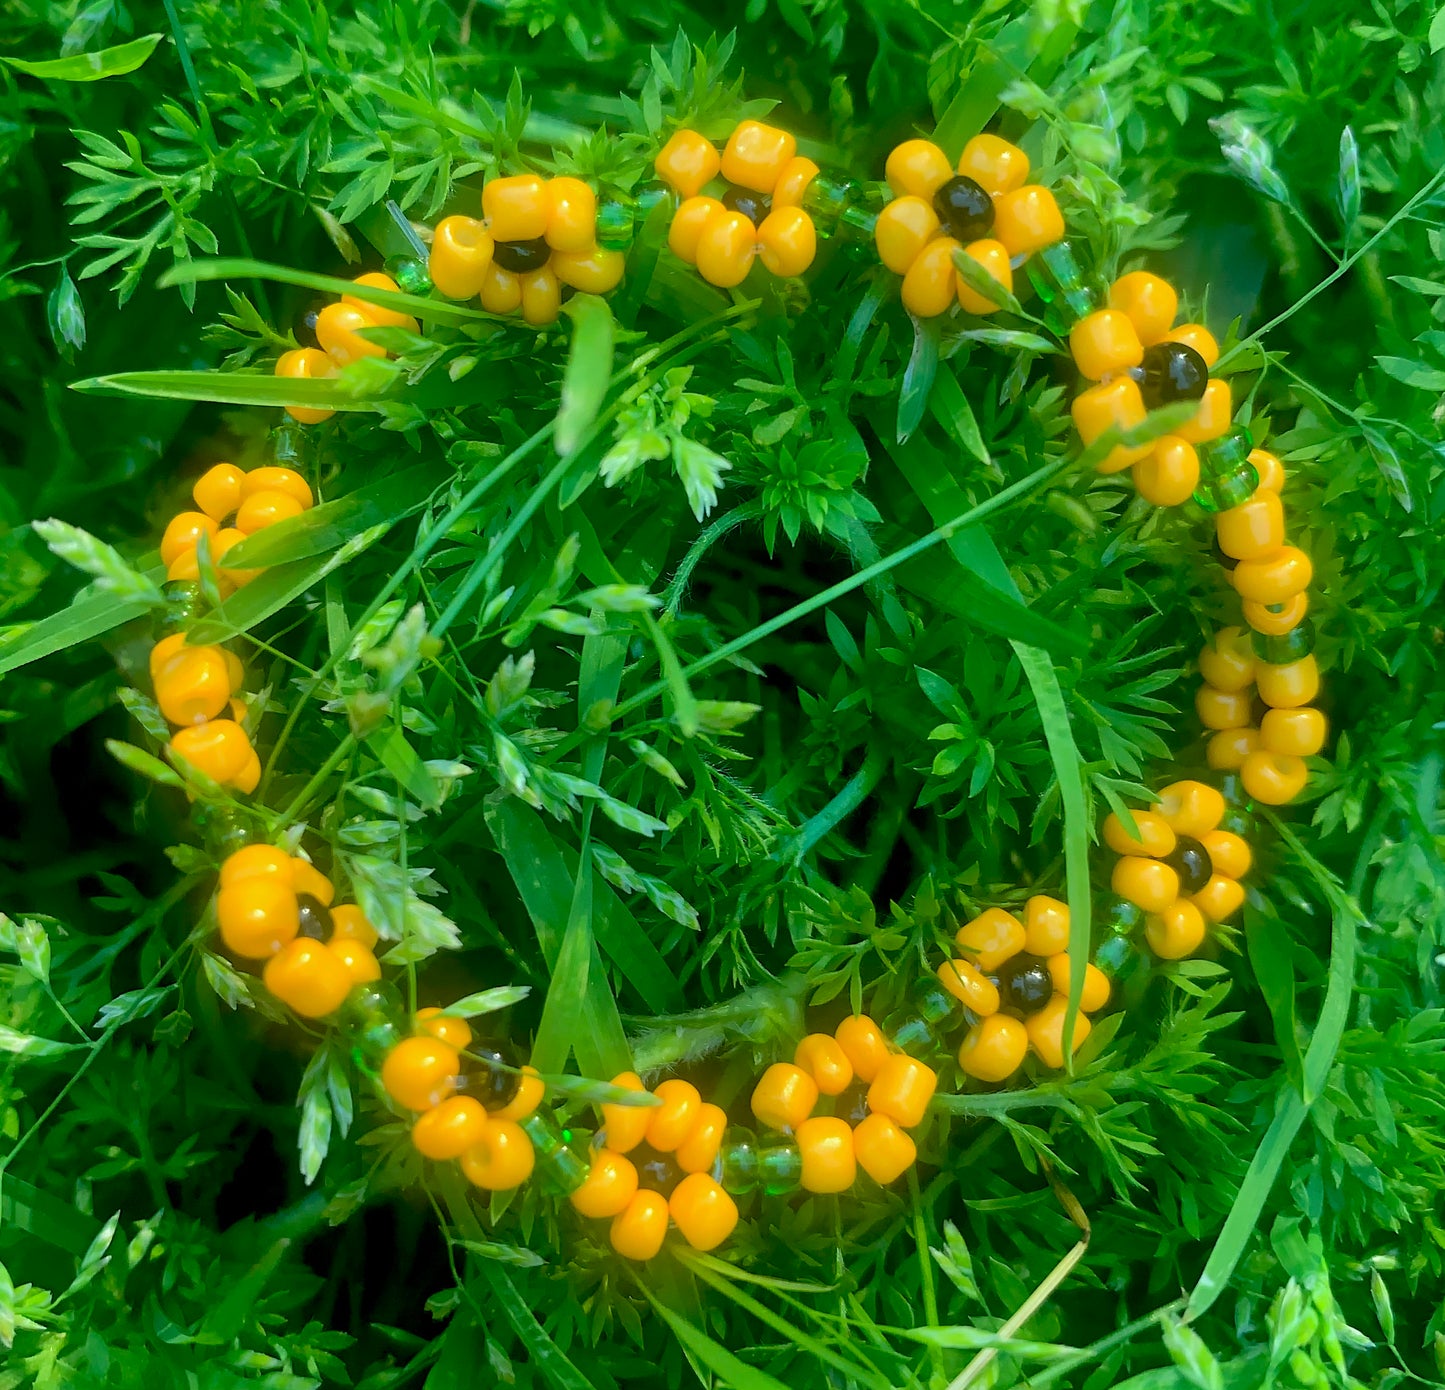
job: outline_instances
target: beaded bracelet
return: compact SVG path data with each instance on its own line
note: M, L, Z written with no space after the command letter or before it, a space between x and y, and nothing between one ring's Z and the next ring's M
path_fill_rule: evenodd
M1101 287L1082 268L1052 193L1029 180L1026 152L993 134L973 137L955 164L932 141L907 140L888 156L885 192L824 174L782 129L743 120L721 150L693 130L676 130L655 158L659 183L633 199L601 198L577 178L496 177L482 187L480 219L450 215L433 229L427 262L405 257L355 282L372 289L439 294L541 327L555 320L566 290L606 294L621 282L636 219L669 202L668 249L718 288L740 286L757 258L774 277L800 276L814 263L820 235L871 241L913 316L992 315L1012 299L1015 272L1022 270L1086 383L1071 408L1084 448L1121 435L1096 466L1105 475L1129 470L1140 496L1160 507L1195 500L1215 518L1218 549L1242 603L1243 625L1220 630L1200 654L1197 704L1218 786L1191 779L1163 786L1153 807L1104 820L1103 840L1115 853L1104 937L1080 987L1071 1047L1082 1047L1095 1015L1141 963L1140 943L1168 962L1188 957L1240 907L1252 861L1250 801L1281 806L1300 794L1327 734L1306 610L1310 560L1285 542L1282 464L1233 423L1229 382L1208 377L1219 347L1201 324L1176 325L1178 295L1161 277L1137 270ZM730 1236L746 1194L845 1193L861 1179L887 1186L910 1169L938 1075L919 1055L951 1027L967 1026L955 1058L962 1075L992 1086L1013 1078L1031 1051L1045 1068L1062 1068L1072 980L1068 905L1045 895L1030 896L1019 913L989 906L957 931L954 951L882 1025L861 1014L799 1040L792 1061L769 1065L750 1095L756 1130L735 1125L688 1080L668 1077L649 1088L631 1071L613 1077L587 1157L577 1154L551 1107L546 1082L501 1040L478 1040L465 1019L433 1008L408 1016L374 953L380 936L357 905L336 903L334 885L304 856L259 842L235 847L222 863L214 909L221 940L234 958L260 964L264 988L303 1018L332 1020L381 1094L412 1119L411 1142L426 1159L455 1162L478 1189L510 1191L540 1171L583 1217L608 1220L612 1248L634 1261L656 1256L671 1225L692 1248L710 1251ZM180 631L155 644L150 670L175 759L243 795L257 787L260 766L246 730L242 663L220 645L189 645ZM234 543L312 506L310 485L289 466L240 470L223 462L195 484L195 505L168 525L160 547L170 580L191 587L210 565L223 596L256 576L221 563ZM348 294L314 315L315 344L282 354L274 371L287 379L327 378L363 357L385 355L368 329L418 326L412 317ZM1171 435L1133 443L1152 408L1195 405ZM301 424L322 423L331 411L298 404L285 409Z

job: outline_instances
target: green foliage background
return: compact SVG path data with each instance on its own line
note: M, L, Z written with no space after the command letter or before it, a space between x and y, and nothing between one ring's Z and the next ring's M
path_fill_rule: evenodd
M996 1383L1224 1387L1442 1383L1442 1137L1441 614L1445 318L1445 12L1429 0L1112 0L676 3L141 3L8 0L0 11L0 592L3 991L0 1037L0 1386L637 1385L962 1386L980 1348ZM876 179L890 145L914 130L968 133L1002 97L1002 129L1020 133L1108 274L1148 259L1219 333L1254 436L1286 458L1291 519L1312 554L1335 747L1304 805L1265 826L1245 921L1205 959L1141 976L1066 1077L991 1096L944 1087L916 1183L875 1198L761 1203L718 1261L664 1257L638 1274L618 1267L590 1228L534 1191L488 1211L423 1178L403 1134L339 1050L284 1023L207 942L221 798L203 788L192 828L139 673L155 629L155 537L209 461L260 462L275 411L69 390L71 382L125 371L268 368L307 292L258 277L157 288L161 273L219 252L331 275L399 248L386 198L422 222L474 203L481 177L520 158L628 190L676 120L717 134L771 104L823 163ZM655 252L651 227L620 295L609 389L610 318L586 307L546 334L443 321L347 380L356 409L312 437L322 497L363 499L292 531L237 643L264 698L262 830L299 822L389 935L422 1003L509 984L532 989L506 1019L550 1067L605 1077L631 1047L641 1065L684 1064L736 1102L761 1064L789 1050L804 1008L891 1007L960 916L1063 885L1101 814L1166 765L1201 760L1186 668L1206 630L1233 617L1195 509L1162 516L1069 457L1065 382L1053 344L1022 319L998 333L915 333L865 251L828 247L804 290L764 282L737 308ZM903 564L868 568L1018 483L1000 506ZM1092 1233L1058 1290L1029 1300L1079 1239L1070 1193ZM91 642L76 619L126 603L136 616ZM237 399L266 399L265 376L235 377Z

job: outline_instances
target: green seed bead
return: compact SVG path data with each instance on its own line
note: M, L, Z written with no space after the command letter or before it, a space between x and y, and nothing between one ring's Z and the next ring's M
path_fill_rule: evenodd
M166 581L162 588L166 603L160 618L160 626L167 634L184 629L202 615L205 605L200 582L187 580Z
M298 471L305 472L312 456L311 442L306 428L293 421L288 420L272 430L269 440L269 446L272 463Z
M1247 839L1252 836L1256 829L1255 818L1244 806L1226 806L1225 813L1221 818L1218 828Z
M652 181L639 186L634 193L634 202L639 218L644 218L651 213L653 209L662 203L670 203L675 206L679 202L676 193L667 185L659 181Z
M1114 935L1106 939L1095 952L1094 963L1112 982L1121 983L1133 976L1143 963L1143 955L1136 943L1128 935Z
M1063 335L1085 316L1103 307L1107 296L1096 276L1089 274L1080 263L1074 244L1066 240L1047 247L1030 257L1026 270L1038 298L1045 306L1044 320L1056 334Z
M883 1021L883 1031L899 1049L912 1055L924 1055L938 1048L938 1039L933 1025L914 1008L904 1007L887 1016Z
M1234 507L1248 500L1258 488L1258 472L1247 459L1254 445L1248 431L1234 425L1222 436L1199 447L1198 452L1201 482L1194 495L1196 502L1207 511L1214 512Z
M385 264L385 271L396 283L399 289L404 293L415 295L428 295L432 288L432 282L425 262L414 256L395 256L388 259Z
M634 234L634 212L632 206L612 197L604 197L598 204L596 219L596 237L599 247L610 250L625 251L631 246Z
M936 1027L959 1021L957 1003L953 996L943 987L936 975L920 977L915 983L911 992L913 1007L921 1018L932 1027Z
M731 1126L725 1131L723 1143L719 1155L715 1177L728 1192L736 1197L754 1191L759 1181L760 1159L755 1135L752 1130L741 1126Z
M765 1192L772 1196L789 1194L800 1189L802 1174L802 1158L798 1146L790 1140L761 1148L758 1157L759 1177Z
M823 224L817 230L826 236L848 208L861 202L861 189L855 180L844 177L836 177L820 172L810 182L804 194L802 205L805 211Z
M378 1074L385 1056L408 1034L404 1026L405 1012L399 992L387 981L375 981L355 986L347 996L340 1009L339 1018L344 1033L350 1039L354 1059L358 1067L370 1076Z
M1269 664L1278 665L1296 661L1311 653L1315 646L1315 631L1312 622L1306 619L1289 632L1277 636L1254 632L1251 637L1256 655Z
M215 859L222 862L232 854L252 841L254 837L248 822L231 807L219 804L197 812L197 821L204 837L206 847Z
M1114 897L1109 899L1100 917L1101 924L1108 933L1115 936L1127 937L1142 929L1146 915L1142 909L1132 902L1121 897Z
M589 1169L588 1160L574 1151L569 1144L570 1132L563 1130L552 1111L544 1107L540 1107L518 1123L532 1142L538 1168L558 1188L564 1193L575 1191L586 1179Z

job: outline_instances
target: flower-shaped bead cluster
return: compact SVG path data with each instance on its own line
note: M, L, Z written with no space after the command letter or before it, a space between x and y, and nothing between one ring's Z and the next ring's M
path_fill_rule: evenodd
M1012 291L1012 264L1062 239L1065 224L1050 190L1027 182L1030 164L1024 150L994 135L977 135L967 143L955 169L938 145L917 138L898 145L888 157L885 174L894 197L878 216L873 236L882 264L903 277L902 297L905 307L920 318L942 315L956 300L966 311L985 316L999 307L967 282L955 267L954 254L961 251L1006 290Z
M597 198L586 182L569 176L546 179L531 173L488 180L481 193L482 219L459 215L447 217L435 228L427 269L437 290L449 299L464 300L477 296L486 311L506 316L519 310L527 323L541 327L557 320L564 286L590 293L607 293L621 281L626 262L621 252L601 248L597 241Z
M813 161L797 154L796 139L787 132L751 119L737 124L721 153L701 134L684 128L675 132L655 159L656 172L682 199L669 229L669 248L715 286L728 289L743 282L757 258L773 274L782 278L802 275L816 256L816 228L802 202L819 170ZM704 195L703 189L720 175L726 186L717 197Z
M1034 895L1025 904L1023 919L1000 908L987 908L955 933L960 956L939 966L938 978L974 1019L958 1051L959 1066L966 1074L987 1082L1003 1082L1015 1073L1031 1048L1048 1068L1063 1066L1063 1030L1071 981L1069 953L1070 915L1066 904L1045 895ZM1087 964L1080 1008L1073 1030L1073 1051L1077 1051L1092 1030L1088 1016L1108 1004L1111 984L1093 963Z

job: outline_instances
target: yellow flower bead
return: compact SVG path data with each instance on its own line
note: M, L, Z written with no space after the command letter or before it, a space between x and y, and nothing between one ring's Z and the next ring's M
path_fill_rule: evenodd
M234 511L241 501L244 472L231 463L222 462L213 466L194 484L192 496L198 508L219 524Z
M1250 721L1252 710L1252 695L1247 691L1226 691L1204 684L1196 691L1195 702L1198 717L1206 729L1217 730L1232 730L1246 727Z
M237 512L235 520L235 528L248 536L277 523L302 514L305 509L291 494L279 491L260 491L246 497Z
M854 1128L852 1138L856 1163L879 1185L888 1185L906 1172L916 1160L917 1152L913 1139L888 1116L875 1113L867 1116Z
M994 199L1020 188L1026 183L1030 170L1029 157L1021 148L995 135L980 134L971 138L965 146L957 165L957 173L973 179Z
M295 895L287 883L278 878L258 876L223 886L217 895L216 906L218 925L223 942L234 955L247 959L263 959L273 956L297 936L299 929L298 907Z
M401 1106L412 1111L426 1111L439 1104L455 1090L455 1082L461 1068L460 1058L456 1049L431 1036L415 1036L401 1040L389 1051L382 1064L381 1079L384 1089Z
M349 940L373 950L379 940L379 935L360 907L354 904L345 904L333 907L331 911L333 926L332 941Z
M1180 960L1192 955L1202 943L1206 934L1206 923L1198 907L1187 899L1181 899L1171 904L1160 913L1147 917L1145 925L1146 939L1154 954L1165 960Z
M551 258L550 267L561 283L579 291L595 294L607 294L619 284L625 271L626 259L621 252L598 248L580 252L555 252Z
M724 1134L728 1126L728 1116L722 1108L712 1103L704 1103L700 1108L697 1118L687 1136L674 1152L674 1160L684 1173L711 1171L720 1150Z
M1209 922L1222 923L1235 913L1243 903L1245 894L1242 886L1232 878L1216 872L1198 893L1191 895L1190 899Z
M241 569L223 566L222 562L229 550L246 539L246 534L238 528L224 528L218 532L212 543L212 553L217 566L218 580L222 581L222 591L224 596L226 582L241 588L263 573L261 569Z
M1172 286L1162 278L1147 271L1137 271L1122 276L1111 284L1108 299L1110 308L1127 314L1142 344L1147 347L1164 340L1168 335L1178 308L1178 295Z
M627 1207L638 1190L638 1174L632 1162L624 1156L605 1149L594 1153L589 1171L581 1186L570 1194L571 1205L582 1215L594 1219L614 1217Z
M1254 684L1256 659L1250 638L1236 625L1219 630L1212 641L1202 649L1198 659L1200 674L1211 685L1223 691L1246 691Z
M308 938L297 937L287 943L268 960L263 970L263 982L269 992L304 1018L319 1018L330 1014L340 1007L352 987L353 980L345 965L324 943Z
M721 157L722 177L730 183L760 193L771 193L785 169L796 154L796 139L790 133L757 121L745 120L734 129L726 144Z
M303 510L310 508L314 502L312 490L300 473L292 469L278 466L262 466L243 475L241 486L241 500L244 501L261 492L279 492L291 496Z
M1139 366L1143 358L1143 347L1132 322L1125 314L1113 309L1103 309L1085 316L1074 325L1069 334L1070 351L1080 372L1088 380L1099 381L1106 375Z
M1194 780L1183 780L1171 784L1161 791L1160 800L1152 809L1164 817L1176 834L1189 836L1197 839L1217 827L1225 812L1226 806L1223 795L1215 788Z
M832 1096L840 1095L853 1081L854 1069L843 1046L833 1037L819 1032L803 1037L795 1050L794 1063L812 1078L821 1094Z
M995 202L994 236L1006 246L1011 257L1029 255L1062 239L1065 232L1064 221L1053 195L1048 189L1037 185L1025 185L999 197Z
M922 197L910 195L894 199L878 215L874 230L875 245L882 263L896 274L905 275L924 248L937 234L940 224L938 216L930 203Z
M965 1074L986 1082L994 1083L1006 1080L1014 1074L1022 1064L1028 1049L1028 1032L1021 1021L1008 1015L996 1014L983 1019L968 1030L957 1054L958 1064Z
M1291 801L1305 789L1308 781L1308 768L1301 758L1295 755L1277 754L1261 749L1248 756L1240 768L1240 776L1249 797L1268 805L1284 805Z
M164 532L160 544L161 561L168 565L186 551L193 550L202 534L213 538L220 529L218 522L203 512L183 511L171 519Z
M195 581L199 579L199 559L197 549L193 546L181 552L167 566L167 581Z
M1024 948L1030 954L1046 957L1068 948L1070 933L1070 912L1066 903L1045 895L1034 895L1027 900L1023 919L1026 936Z
M1013 279L1008 250L998 240L986 238L971 243L963 248L963 254L979 264L1005 290L1012 291ZM972 289L956 271L956 293L959 304L967 312L983 316L997 312L1001 306Z
M684 1141L696 1122L702 1106L701 1096L694 1085L679 1079L668 1079L659 1084L653 1092L663 1104L644 1111L648 1116L646 1139L658 1152L672 1152Z
M1175 428L1175 434L1194 445L1212 441L1224 435L1232 425L1233 414L1232 395L1228 381L1221 379L1209 379L1194 417Z
M325 306L316 317L315 331L318 342L339 369L364 358L386 356L384 348L359 336L361 331L378 327L368 310L353 304L338 302Z
M960 928L954 937L965 958L971 961L981 972L990 973L1008 959L1023 949L1026 941L1026 933L1022 923L1012 914L997 908L988 908Z
M710 1251L727 1239L735 1227L738 1219L737 1207L730 1195L708 1174L694 1173L685 1177L674 1190L668 1204L671 1219L690 1246L701 1251Z
M279 847L258 843L245 846L229 855L222 865L219 876L219 883L222 888L253 879L265 878L282 884L289 888L293 886L295 860Z
M718 175L722 158L715 147L696 131L679 128L657 155L654 166L658 176L686 199L694 198L702 187Z
M368 983L381 978L381 966L373 953L369 948L354 940L334 938L327 943L327 948L342 963L352 983Z
M1086 963L1080 1007L1084 1012L1093 1013L1105 1007L1109 1001L1111 990L1109 979L1098 967L1091 963ZM1066 950L1049 957L1046 962L1056 993L1067 1000L1071 984L1070 958Z
M784 278L802 275L811 265L816 255L816 233L811 217L802 208L795 206L775 207L757 229L758 254L771 274Z
M885 165L885 177L895 196L911 195L930 201L936 191L954 175L954 170L947 157L937 145L922 139L911 139L901 143L890 152Z
M753 1114L762 1125L779 1130L793 1130L810 1115L818 1099L818 1087L812 1077L800 1067L787 1063L775 1063L765 1071L753 1091L750 1103Z
M1237 880L1244 878L1252 866L1252 853L1247 842L1239 835L1226 831L1213 831L1204 836L1201 841L1209 855L1211 863L1216 872Z
M1243 599L1259 604L1272 605L1285 603L1307 588L1313 576L1312 564L1308 556L1296 547L1287 545L1264 557L1239 562L1230 574L1232 584Z
M1282 461L1275 455L1267 450L1256 448L1249 455L1249 461L1255 468L1259 479L1258 486L1260 490L1278 493L1282 492L1286 476Z
M555 322L559 313L561 301L561 285L550 267L545 266L534 271L519 276L522 314L529 325L540 327Z
M1279 495L1271 491L1260 489L1244 503L1217 513L1215 520L1219 546L1223 553L1239 560L1256 559L1271 553L1283 545L1285 537L1285 523L1283 507Z
M1281 636L1291 631L1303 621L1308 612L1309 604L1308 594L1301 591L1279 604L1271 605L1246 599L1241 606L1247 622L1251 629L1264 635Z
M413 1146L426 1157L436 1160L455 1159L481 1141L488 1121L487 1111L475 1098L468 1096L453 1096L417 1118L411 1133Z
M1173 327L1163 337L1162 341L1182 343L1194 349L1204 361L1207 368L1211 368L1217 362L1219 355L1219 348L1216 340L1206 327L1200 324L1190 323Z
M523 174L489 180L482 189L482 211L494 241L509 242L534 240L545 236L552 209L545 180L534 174Z
M203 724L190 726L173 735L170 746L177 757L224 786L231 786L244 793L253 792L259 780L260 769L248 737L240 725L229 719L214 719Z
M586 183L574 177L562 176L551 179L547 185L547 193L551 204L545 234L548 245L557 252L585 252L593 248L596 240L596 195Z
M1025 1028L1031 1045L1044 1064L1053 1069L1061 1068L1064 1062L1063 1049L1063 1030L1067 1009L1067 1001L1058 994L1025 1021ZM1088 1016L1081 1011L1075 1016L1072 1040L1072 1052L1077 1053L1093 1028Z
M480 294L485 274L493 261L495 240L482 221L461 215L444 218L435 229L428 261L428 271L438 292L448 299L464 300Z
M867 1102L870 1110L887 1115L905 1128L911 1128L921 1123L936 1088L937 1074L923 1062L901 1053L893 1053L887 1057L868 1089Z
M1147 414L1139 387L1130 377L1120 376L1105 384L1092 386L1076 396L1071 405L1072 419L1084 445L1090 446L1112 427L1129 430L1143 424ZM1140 445L1116 445L1096 467L1100 473L1110 474L1122 471L1149 456L1156 446L1153 442Z
M1275 707L1265 714L1260 726L1260 745L1267 753L1300 757L1314 756L1321 751L1327 736L1327 720L1319 710L1311 707Z
M520 1122L535 1112L545 1096L545 1085L534 1067L526 1065L521 1068L517 1093L509 1103L493 1112L497 1118Z
M522 304L522 289L519 276L503 268L494 260L484 269L479 295L482 306L487 312L498 315L507 315L515 312Z
M1142 855L1155 858L1165 858L1175 850L1176 834L1163 816L1155 812L1134 810L1132 814L1137 833L1131 834L1120 817L1111 812L1105 819L1103 830L1105 843L1119 855Z
M806 1191L821 1194L845 1192L855 1181L857 1168L853 1132L846 1121L837 1117L825 1116L807 1119L798 1128L796 1141L801 1157L801 1188Z
M1165 435L1154 443L1153 452L1133 465L1133 479L1139 495L1155 506L1178 506L1189 500L1199 483L1200 469L1197 453L1192 445L1177 436Z
M635 1193L628 1206L613 1219L609 1233L610 1242L614 1250L624 1258L640 1261L650 1260L661 1250L668 1228L670 1217L667 1200L657 1192L643 1189Z
M322 379L334 376L337 364L322 349L306 347L281 353L274 366L274 375L292 380ZM297 423L308 424L321 423L331 418L335 412L325 408L289 405L283 408Z
M697 269L705 280L720 288L731 288L741 283L747 276L756 254L757 230L751 220L741 213L726 210L706 221L697 243Z
M174 725L193 725L215 718L226 709L232 692L227 664L220 649L213 646L183 648L168 660L154 679L156 700L164 717Z
M1148 912L1160 912L1178 897L1179 881L1177 872L1169 865L1157 860L1138 856L1123 856L1115 862L1111 876L1112 891Z
M1293 709L1310 704L1319 693L1320 681L1316 659L1312 653L1294 661L1276 665L1261 661L1256 670L1256 685L1261 700L1274 709L1283 710Z
M889 1054L887 1041L875 1022L867 1015L855 1015L844 1018L835 1029L835 1038L845 1053L858 1081L867 1084L874 1079Z
M334 885L310 862L299 857L293 857L291 864L291 879L294 890L298 893L305 893L315 898L325 906L330 906L334 898Z
M1209 766L1215 770L1237 771L1247 756L1261 746L1259 729L1249 727L1235 727L1217 732L1209 740L1206 750L1206 759Z
M628 1153L646 1138L649 1124L655 1111L655 1107L622 1105L615 1103L603 1103L601 1109L608 1147L615 1152ZM613 1077L610 1084L614 1087L641 1092L647 1090L636 1072L626 1071Z
M414 333L419 330L419 323L411 314L377 304L350 294L342 294L340 303L358 307L377 327L403 327ZM369 272L356 277L352 283L361 286L400 294L400 288L391 277L379 272Z
M1001 1005L997 986L966 960L953 960L941 964L937 970L937 976L948 992L976 1015L984 1016L996 1013Z
M686 199L675 212L669 229L668 244L673 253L686 263L695 265L697 260L697 247L704 229L714 217L723 215L727 210L719 200L708 197L694 196Z
M811 183L820 171L818 165L805 156L795 155L784 167L772 192L772 205L774 209L801 206Z
M474 1185L485 1190L502 1191L517 1188L530 1177L534 1169L535 1155L530 1139L516 1123L489 1116L479 1141L461 1155L460 1165L465 1176Z

